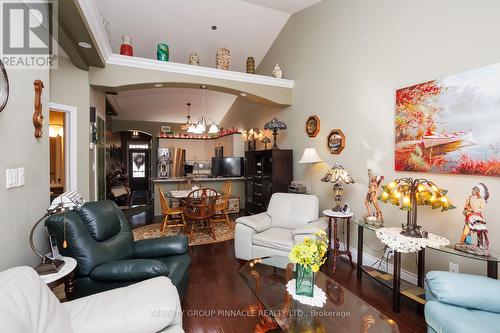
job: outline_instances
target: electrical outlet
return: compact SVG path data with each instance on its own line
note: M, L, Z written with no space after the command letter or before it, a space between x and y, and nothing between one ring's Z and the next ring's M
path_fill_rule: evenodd
M459 265L455 263L449 262L449 271L455 273L459 273Z

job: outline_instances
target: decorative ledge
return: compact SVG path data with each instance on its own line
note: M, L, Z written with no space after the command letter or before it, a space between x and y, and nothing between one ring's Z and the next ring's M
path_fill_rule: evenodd
M170 62L161 61L144 58L126 56L114 54L107 59L107 64L112 64L147 69L151 69L159 71L181 74L192 75L227 80L237 81L262 85L266 85L285 88L293 88L295 81L286 79L278 79L273 77L247 73L224 70L200 66Z

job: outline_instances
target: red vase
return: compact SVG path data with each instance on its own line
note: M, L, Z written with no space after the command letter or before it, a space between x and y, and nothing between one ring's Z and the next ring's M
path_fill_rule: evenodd
M131 42L131 37L127 35L123 35L122 38L122 43L120 49L120 54L123 55L129 56L133 56L133 48Z

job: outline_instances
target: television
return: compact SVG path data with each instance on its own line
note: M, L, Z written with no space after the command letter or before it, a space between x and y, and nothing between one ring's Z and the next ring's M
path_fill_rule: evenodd
M212 157L212 169L211 169L213 177L239 177L243 176L244 172L244 157L228 157L224 158Z

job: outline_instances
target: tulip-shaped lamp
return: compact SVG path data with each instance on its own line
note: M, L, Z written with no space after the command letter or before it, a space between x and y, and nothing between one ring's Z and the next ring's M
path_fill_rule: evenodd
M383 191L378 199L385 203L389 202L396 206L398 206L403 210L407 210L407 223L402 225L402 230L401 234L406 236L418 238L426 237L426 233L421 230L421 226L417 225L417 207L425 205L430 206L434 209L441 208L441 212L456 208L450 202L446 196L447 191L440 188L432 182L426 179L399 178L382 187Z

